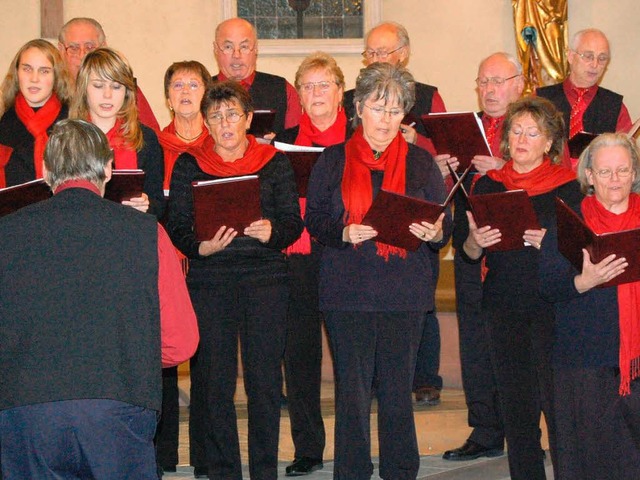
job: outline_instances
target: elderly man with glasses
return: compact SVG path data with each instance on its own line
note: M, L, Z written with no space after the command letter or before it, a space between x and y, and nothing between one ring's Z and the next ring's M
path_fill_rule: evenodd
M461 447L446 451L443 456L444 460L457 461L472 460L481 457L495 457L504 454L504 427L498 403L497 389L490 354L490 342L485 322L481 314L482 286L480 264L470 264L463 261L459 253L468 233L468 223L465 212L470 208L462 193L454 196L455 208L453 243L455 249L454 264L456 303L458 322L462 380L468 412L468 421L472 431L467 440ZM473 184L475 179L489 170L502 168L505 162L498 155L503 123L508 106L521 97L524 87L521 66L514 57L499 51L484 59L480 64L476 81L479 103L482 109L480 115L487 139L494 156L476 155L472 161L477 171L470 174L465 180L467 191ZM448 155L437 155L436 159L444 176L449 176L448 163L455 169L458 164L457 159Z
M408 64L410 55L410 42L408 33L405 27L394 22L384 22L371 29L365 36L365 49L362 53L364 64L367 66L375 62L382 62L404 67ZM446 111L443 100L436 87L422 83L415 82L415 104L401 125L401 130L406 141L427 150L435 156L435 150L431 140L425 137L425 131L420 121L421 116L430 113L440 113ZM345 93L343 102L348 119L354 118L355 113L353 98L354 90L350 90Z
M294 126L298 125L302 110L297 92L293 86L282 77L262 72L255 71L258 53L257 33L253 25L245 19L239 18L231 18L220 23L215 30L214 53L220 73L212 78L221 81L231 79L240 82L249 92L256 110L271 109L276 111L273 129L275 133Z
M100 23L93 18L85 17L77 17L68 21L61 29L58 36L58 48L70 73L71 78L74 83L85 55L99 47L107 46L106 36ZM136 92L136 102L140 122L158 132L160 131L159 124L148 102L138 86Z
M609 132L628 132L632 125L631 118L621 95L599 86L610 60L610 52L609 43L604 33L592 28L579 31L572 37L567 55L571 73L562 83L537 89L537 95L551 100L559 111L563 112L565 123L565 135L569 140L582 131L597 134ZM578 159L572 159L572 164L575 168Z

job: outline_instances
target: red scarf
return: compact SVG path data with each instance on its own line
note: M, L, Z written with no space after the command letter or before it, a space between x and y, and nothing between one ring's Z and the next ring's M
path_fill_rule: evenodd
M640 376L640 281L618 285L617 289L618 299L620 340L619 353L620 381L619 394L624 396L630 394L630 382ZM586 224L597 234L640 228L640 196L632 192L629 197L629 205L627 211L619 215L606 210L602 204L596 199L595 195L584 198L581 204L581 208Z
M513 190L522 189L526 191L529 196L535 196L550 192L559 186L568 183L576 178L575 172L560 165L555 165L546 157L541 165L529 172L525 173L519 173L513 167L513 161L508 161L500 170L489 170L486 175L493 180L504 184L507 190Z
M51 97L47 100L45 104L36 111L28 104L22 93L18 92L15 99L15 109L17 116L34 138L34 162L35 178L38 179L43 177L42 171L45 146L48 139L47 129L54 123L60 112L62 105L56 94L52 93Z
M329 146L335 145L345 141L347 119L344 110L340 108L335 121L330 127L323 131L314 126L309 116L305 113L301 116L299 127L299 132L294 144L304 146L314 146L312 145ZM308 231L305 227L301 236L296 242L286 249L286 255L297 254L301 254L306 255L311 253L311 240ZM300 196L299 201L302 218L304 218L306 207L306 198Z
M198 147L203 143L208 135L203 120L203 129L201 135L192 142L187 143L176 134L175 122L173 121L158 134L158 139L163 149L164 155L164 166L165 172L163 188L167 191L170 187L170 183L173 167L179 155L187 151L190 146Z
M120 170L125 169L138 169L137 158L137 152L128 146L121 130L122 126L122 121L118 118L113 126L106 135L109 143L114 153L114 169Z
M5 188L6 186L5 168L9 161L13 150L12 148L4 145L0 145L0 188Z
M371 170L385 171L381 187L385 190L404 195L406 183L406 159L408 151L408 146L400 131L377 160L374 157L373 151L364 138L362 126L359 126L345 146L345 164L341 187L341 191L345 209L344 220L347 225L360 223L371 205L373 197L373 189L371 179ZM377 254L388 260L390 254L406 258L406 250L376 242Z
M247 134L247 139L249 144L243 156L232 162L225 162L214 150L215 143L209 134L201 145L188 147L187 152L191 154L195 157L200 168L206 173L212 176L221 177L229 177L246 175L255 173L264 167L273 157L277 151L272 145L261 144L256 141L254 136Z
M323 146L330 146L345 142L345 136L347 120L344 110L340 108L335 121L330 127L323 131L319 130L311 121L307 113L303 113L300 119L298 136L295 141L295 145L308 146L318 145Z

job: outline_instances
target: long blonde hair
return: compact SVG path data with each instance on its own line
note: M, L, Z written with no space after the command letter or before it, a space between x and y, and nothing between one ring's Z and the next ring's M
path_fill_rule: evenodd
M90 115L87 96L87 91L91 76L93 74L103 79L119 83L125 87L125 98L122 106L117 114L118 119L122 121L121 133L129 147L138 150L143 147L143 137L138 118L138 113L136 103L136 85L132 70L125 58L113 49L107 47L103 47L94 50L86 55L78 74L76 82L76 92L71 104L69 118L76 118L84 120L90 119Z
M18 70L21 58L24 52L32 48L36 48L45 55L52 65L54 74L53 92L63 104L68 102L71 95L71 80L65 64L59 51L48 41L41 39L34 39L23 45L17 52L9 66L8 70L1 87L2 95L2 105L0 105L0 115L13 106L19 90Z

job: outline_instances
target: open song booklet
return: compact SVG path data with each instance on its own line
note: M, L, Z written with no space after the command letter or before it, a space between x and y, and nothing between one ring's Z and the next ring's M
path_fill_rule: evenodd
M378 233L374 240L411 251L416 251L423 241L410 232L409 227L412 223L420 223L424 221L431 223L435 222L451 201L455 193L470 170L468 167L459 178L442 204L398 194L381 189L377 194L363 220L361 224L372 226Z

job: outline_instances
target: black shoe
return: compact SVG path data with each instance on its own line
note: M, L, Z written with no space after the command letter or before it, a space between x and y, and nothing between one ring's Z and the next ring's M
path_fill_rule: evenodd
M455 461L464 461L476 459L482 457L498 457L504 455L504 450L502 447L496 448L489 448L479 444L471 440L467 440L463 446L456 449L445 451L442 458L446 460Z
M209 478L208 473L208 467L194 467L194 478L207 479Z
M301 457L294 460L290 465L286 467L286 476L300 476L307 475L315 471L323 468L323 464L322 460L314 459L307 457Z

